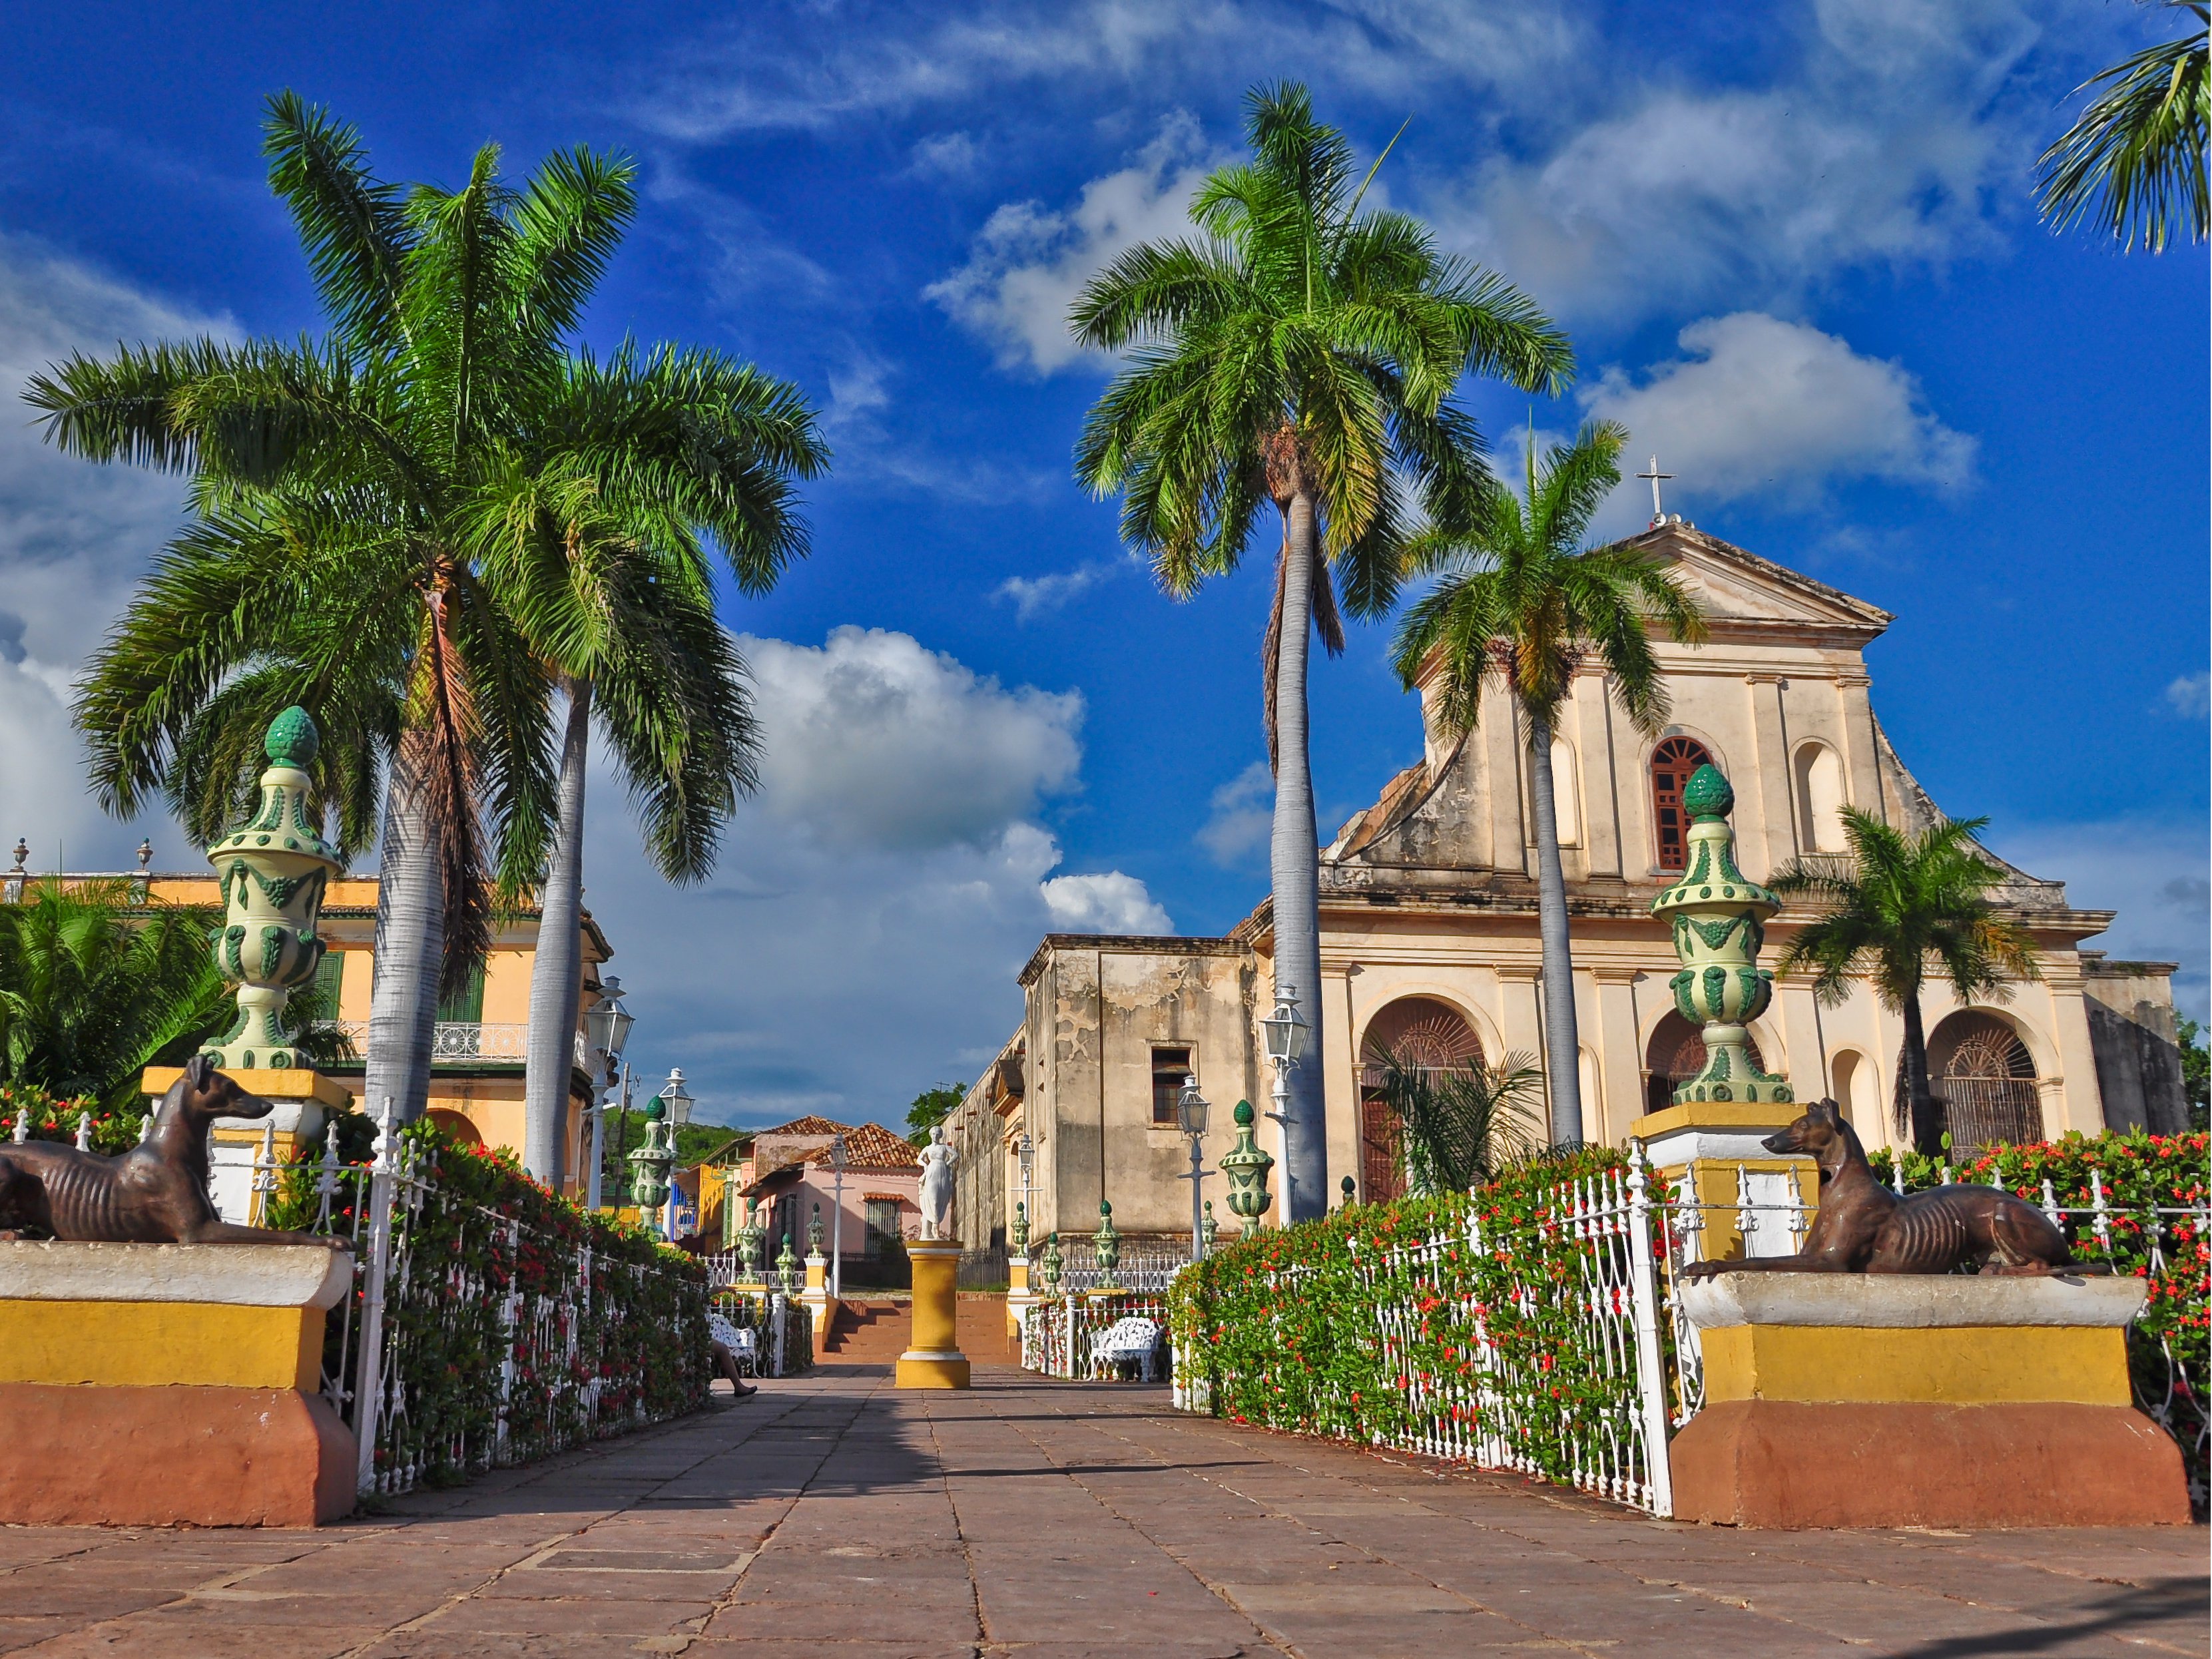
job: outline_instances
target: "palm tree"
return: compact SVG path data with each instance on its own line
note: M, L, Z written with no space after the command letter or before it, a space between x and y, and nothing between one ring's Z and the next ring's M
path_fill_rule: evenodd
M1655 737L1666 723L1668 701L1648 633L1655 618L1679 641L1695 642L1705 635L1702 611L1679 582L1638 550L1619 543L1586 549L1582 544L1590 518L1620 481L1617 458L1628 434L1617 423L1586 423L1570 445L1551 447L1540 471L1533 431L1527 448L1525 493L1492 491L1477 523L1468 531L1442 527L1421 536L1409 551L1408 569L1436 574L1436 586L1408 611L1395 642L1397 672L1408 689L1433 672L1432 717L1446 738L1459 738L1476 726L1486 688L1500 682L1528 724L1536 849L1551 1139L1561 1146L1583 1139L1577 1023L1565 883L1559 844L1551 748L1558 716L1577 673L1589 662L1603 670L1615 698L1639 732Z
M2067 131L2039 158L2041 213L2061 231L2085 220L2132 249L2139 234L2148 252L2160 253L2184 228L2193 242L2208 234L2207 144L2212 131L2212 75L2208 75L2207 5L2201 0L2162 0L2165 4L2193 15L2197 26L2184 36L2144 48L2075 89L2080 94L2109 82Z
M1143 244L1125 252L1085 288L1070 317L1083 343L1129 358L1088 416L1075 453L1077 477L1099 496L1122 492L1121 534L1151 556L1161 587L1180 599L1239 563L1264 504L1273 502L1283 527L1263 666L1265 727L1277 783L1270 853L1277 986L1295 985L1319 1016L1318 848L1307 740L1308 631L1334 654L1344 648L1340 606L1363 618L1384 614L1395 602L1410 508L1446 526L1469 523L1487 483L1474 422L1447 399L1463 372L1496 374L1524 389L1557 390L1572 374L1569 344L1528 301L1499 276L1438 252L1426 228L1404 214L1359 209L1364 190L1343 134L1315 120L1304 87L1257 87L1246 98L1251 161L1214 172L1190 205L1200 239ZM1322 1069L1314 1064L1293 1070L1285 1133L1288 1219L1320 1215L1328 1204Z
M811 410L792 386L707 355L661 349L647 356L626 346L605 365L583 354L568 362L537 456L519 453L506 476L512 491L486 519L485 568L557 675L566 698L554 834L532 981L526 1085L526 1167L559 1180L581 980L582 828L591 720L595 714L643 817L648 853L669 880L700 880L711 870L721 827L738 793L754 787L757 734L739 657L716 619L704 536L721 550L742 592L763 594L809 544L789 481L820 475L829 459Z
M1380 1093L1401 1125L1408 1190L1420 1194L1466 1190L1492 1179L1501 1169L1528 1152L1540 1122L1543 1077L1531 1054L1512 1053L1493 1066L1477 1060L1468 1066L1437 1068L1401 1060L1386 1050L1377 1055Z
M233 994L216 970L207 941L221 915L216 908L140 900L127 879L100 879L68 883L53 877L29 886L20 902L0 905L0 1084L40 1085L58 1099L91 1096L110 1112L137 1107L146 1066L180 1063L226 1024L235 1012ZM323 1027L301 1040L310 1054L326 1061L341 1056L344 1040ZM311 1017L315 1013L313 988L301 988L294 1005Z
M760 515L784 511L778 451L743 423L763 407L781 413L796 395L712 353L623 350L604 366L568 350L582 308L633 210L630 167L580 150L552 156L519 193L500 183L496 146L479 150L463 190L399 189L374 179L355 131L285 94L272 100L266 130L272 186L291 210L333 329L322 343L167 345L68 362L31 386L50 441L85 455L191 472L196 520L167 550L94 663L76 705L104 804L126 816L163 792L199 834L252 786L253 732L287 702L305 705L325 733L317 782L349 849L366 842L380 770L385 776L377 943L365 1093L414 1116L423 1108L438 990L463 982L483 954L493 911L539 884L574 896L583 752L572 742L564 864L548 878L549 844L563 823L552 738L556 691L567 685L571 728L598 714L641 803L656 861L684 875L710 864L716 830L752 775L739 665L717 628L694 525L725 540L744 581L769 544L771 565L798 550L764 535ZM557 1180L558 1136L532 1171Z
M1846 806L1842 815L1848 852L1841 856L1799 859L1769 880L1777 896L1805 895L1822 903L1822 914L1796 933L1777 968L1778 976L1811 969L1816 997L1832 1008L1848 999L1853 976L1868 977L1885 1006L1903 1013L1905 1095L1897 1126L1923 1153L1941 1153L1941 1114L1929 1086L1920 995L1931 966L1964 1002L1978 996L2002 1001L2012 982L2039 978L2033 937L2023 926L2002 915L1990 895L2004 873L1981 856L1972 840L1988 819L1940 822L1917 835L1906 835L1871 813Z

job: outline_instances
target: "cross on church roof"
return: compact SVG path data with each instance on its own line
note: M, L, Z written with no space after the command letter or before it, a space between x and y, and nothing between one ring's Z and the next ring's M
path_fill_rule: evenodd
M1650 459L1648 471L1636 475L1639 479L1647 479L1651 483L1653 500L1652 527L1656 528L1665 521L1661 498L1661 483L1662 480L1672 480L1675 475L1659 471L1656 458L1654 454Z

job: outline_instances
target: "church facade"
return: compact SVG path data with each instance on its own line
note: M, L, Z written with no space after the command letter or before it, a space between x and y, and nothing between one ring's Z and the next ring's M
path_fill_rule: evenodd
M1580 677L1559 721L1552 757L1572 934L1585 1139L1616 1144L1705 1059L1698 1032L1674 1011L1666 982L1677 968L1668 930L1648 914L1652 899L1683 863L1682 786L1708 761L1733 781L1738 862L1757 881L1800 856L1842 851L1840 809L1851 805L1916 831L1940 813L1891 745L1874 710L1863 652L1892 620L1887 612L1672 520L1636 539L1699 598L1711 627L1702 646L1656 642L1671 701L1671 723L1656 740L1637 732L1595 674ZM1527 729L1501 688L1490 690L1475 729L1451 742L1429 720L1424 751L1323 849L1320 873L1322 985L1297 989L1322 1036L1304 1062L1324 1069L1331 1199L1346 1176L1363 1201L1395 1196L1400 1180L1394 1124L1373 1087L1378 1051L1435 1066L1545 1053ZM1272 918L1265 902L1222 939L1047 935L1021 973L1025 1018L947 1124L961 1155L958 1214L971 1246L1003 1241L1014 1203L1025 1200L1032 1234L1092 1232L1103 1200L1125 1235L1188 1234L1188 1143L1175 1127L1175 1093L1188 1073L1214 1107L1203 1151L1208 1169L1233 1142L1228 1109L1241 1097L1264 1107L1271 1079L1258 1022L1272 1009ZM2112 962L2090 945L2114 915L2071 906L2063 886L1991 859L2005 871L2000 901L2034 936L2042 975L2003 1001L1961 1006L1942 985L1923 995L1932 1075L1957 1148L2140 1125L2170 1131L2187 1122L2170 986L2173 963ZM1838 1008L1819 1006L1807 978L1790 976L1750 1030L1765 1069L1789 1076L1801 1100L1833 1096L1869 1146L1893 1144L1903 1023L1863 984ZM1807 913L1787 908L1768 927L1766 963L1777 962Z

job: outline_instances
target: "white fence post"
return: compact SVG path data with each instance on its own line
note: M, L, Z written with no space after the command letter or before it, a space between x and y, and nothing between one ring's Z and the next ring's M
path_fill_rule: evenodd
M397 1156L396 1133L392 1098L387 1095L383 1100L367 1194L368 1260L363 1267L364 1290L355 1395L358 1447L357 1491L372 1492L375 1478L375 1454L382 1390L383 1329Z
M786 1373L787 1297L780 1291L770 1297L769 1305L773 1330L773 1375L780 1378Z
M1628 1180L1632 1296L1637 1358L1639 1403L1653 1514L1664 1518L1672 1516L1673 1500L1668 1437L1669 1414L1659 1336L1657 1296L1644 1149L1640 1140L1632 1140Z

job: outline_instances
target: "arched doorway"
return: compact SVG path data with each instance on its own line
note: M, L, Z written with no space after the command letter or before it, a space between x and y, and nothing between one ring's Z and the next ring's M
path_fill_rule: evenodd
M1673 1090L1679 1085L1696 1076L1705 1066L1706 1051L1699 1030L1671 1009L1656 1025L1646 1048L1646 1110L1655 1113L1673 1105ZM1767 1067L1754 1037L1747 1030L1746 1048L1751 1062L1763 1073Z
M2039 1141L2045 1136L2034 1060L2015 1030L2002 1018L1982 1011L1968 1010L1946 1017L1928 1036L1929 1087L1938 1103L1938 1130L1951 1134L1950 1158L1956 1162L1970 1158L1990 1146ZM1903 1056L1900 1053L1893 1085L1893 1102L1900 1125L1909 1123Z
M1386 1052L1401 1064L1433 1070L1463 1069L1483 1061L1480 1039L1462 1014L1438 999L1411 995L1388 1004L1370 1020L1361 1047L1361 1194L1364 1202L1380 1202L1402 1195L1404 1185L1397 1117L1380 1094L1380 1066Z
M1685 869L1687 821L1681 805L1682 791L1698 768L1712 763L1709 751L1694 739L1680 736L1663 739L1654 750L1650 763L1650 782L1658 868L1676 872Z

